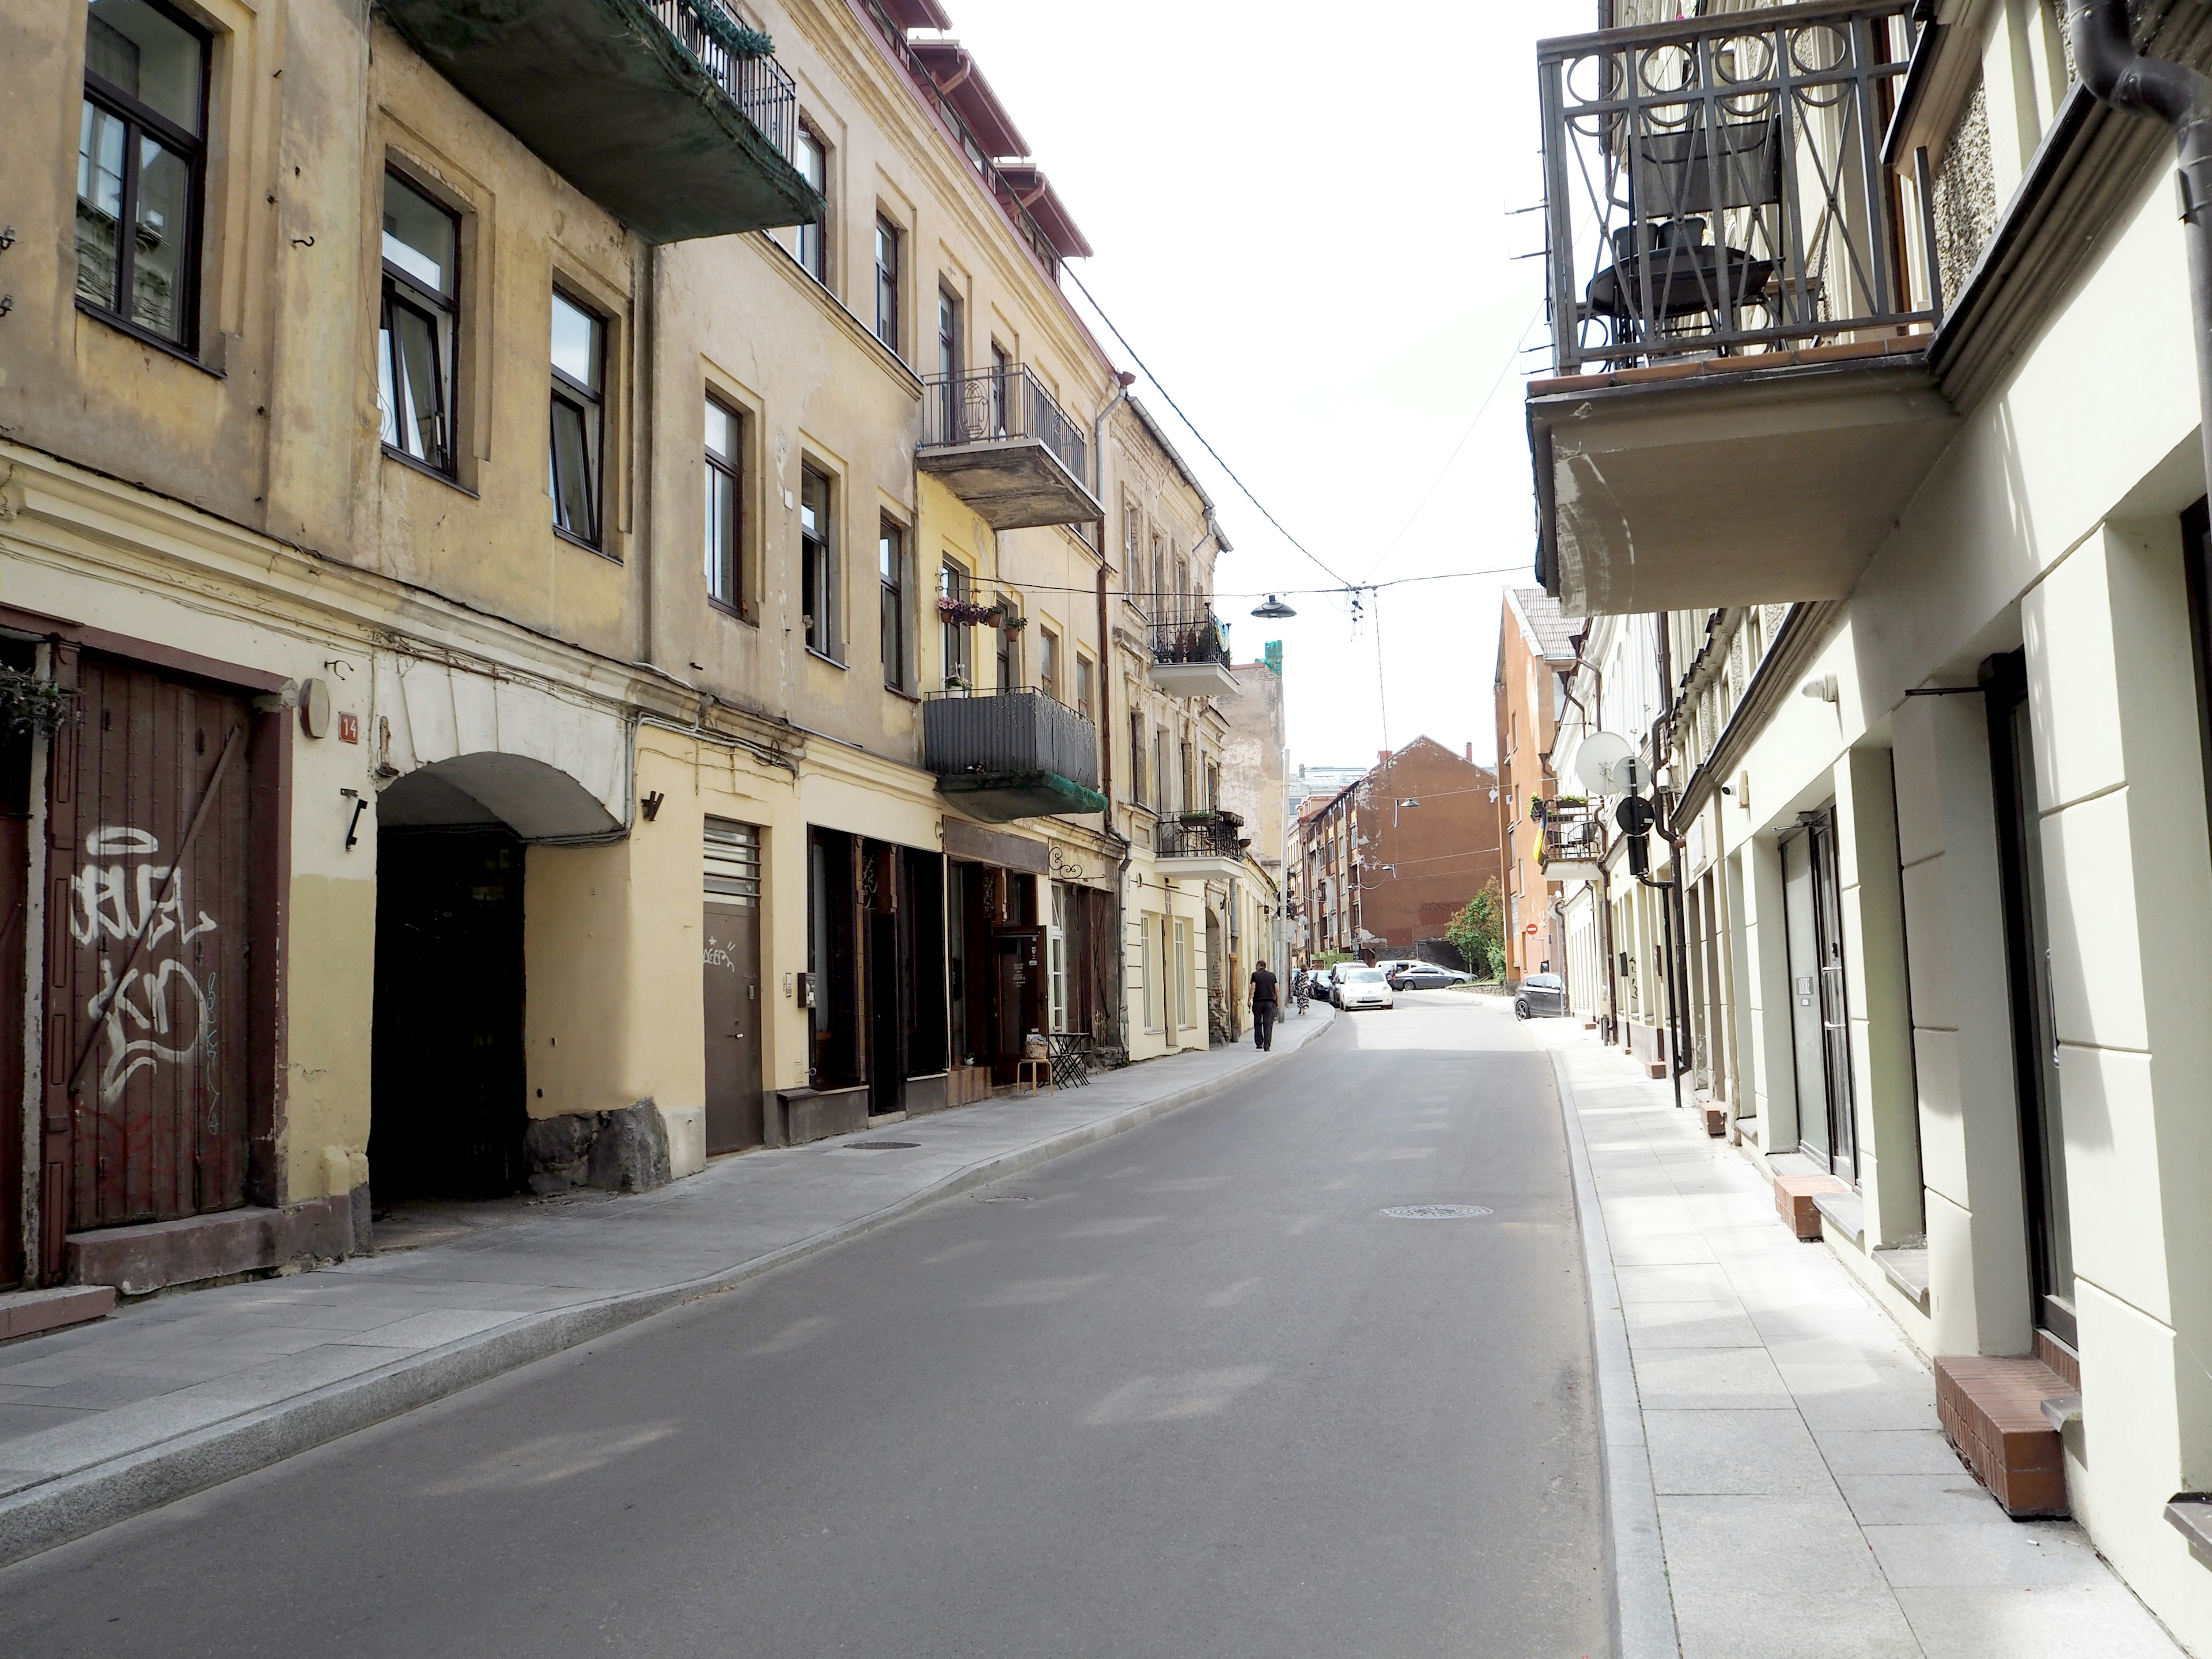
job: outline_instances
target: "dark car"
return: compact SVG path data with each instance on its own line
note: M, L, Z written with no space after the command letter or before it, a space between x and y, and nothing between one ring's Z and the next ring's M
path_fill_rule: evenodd
M1562 1016L1567 1012L1565 988L1562 975L1550 973L1528 975L1522 980L1515 993L1514 1010L1517 1018Z
M1389 975L1389 982L1394 990L1425 990L1445 988L1466 981L1467 975L1437 966L1424 963L1397 969Z

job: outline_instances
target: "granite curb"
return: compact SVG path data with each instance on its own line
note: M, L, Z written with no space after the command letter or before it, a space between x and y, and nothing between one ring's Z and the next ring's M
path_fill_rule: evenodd
M1620 1659L1679 1659L1681 1651L1625 1314L1573 1086L1558 1047L1536 1040L1547 1054L1567 1143L1585 1265L1596 1385L1607 1553L1612 1571L1616 1651Z
M129 1449L0 1498L0 1568L296 1455L663 1312L723 1292L877 1231L939 1202L1138 1127L1250 1080L1293 1056L1334 1029L1333 1018L1298 1036L1297 1046L1022 1147L983 1158L888 1205L714 1273L528 1316L195 1431Z

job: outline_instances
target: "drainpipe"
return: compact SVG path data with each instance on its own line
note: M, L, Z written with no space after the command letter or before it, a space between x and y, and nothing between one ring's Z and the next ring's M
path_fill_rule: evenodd
M2081 82L2094 95L2118 111L2164 120L2174 134L2190 281L2191 316L2200 396L2200 438L2209 490L2212 490L2212 78L2183 65L2138 53L2130 33L2125 0L2066 0L2067 27Z

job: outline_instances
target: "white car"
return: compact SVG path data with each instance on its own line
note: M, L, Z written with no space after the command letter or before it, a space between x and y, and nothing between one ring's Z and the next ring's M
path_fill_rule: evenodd
M1395 997L1382 968L1346 964L1337 970L1336 1005L1346 1012L1364 1008L1395 1008Z

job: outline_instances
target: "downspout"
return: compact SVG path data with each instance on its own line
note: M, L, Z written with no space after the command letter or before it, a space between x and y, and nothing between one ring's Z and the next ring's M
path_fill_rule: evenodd
M1668 1006L1669 1073L1676 1107L1681 1106L1681 1078L1686 1067L1683 1035L1688 1025L1684 983L1686 927L1682 891L1685 879L1684 841L1673 818L1673 801L1669 799L1666 817L1654 826L1670 848L1671 880L1662 884L1643 878L1647 885L1664 889L1662 905L1668 940L1666 987ZM1672 710L1675 695L1668 612L1655 614L1660 684L1669 710L1655 721L1651 733L1655 777L1653 793L1655 806L1661 796L1655 780L1662 753L1671 754L1674 747ZM1668 741L1663 751L1659 739L1663 730Z
M2212 79L2184 65L2145 56L2136 51L2130 33L2125 0L2066 0L2067 28L2081 83L2096 97L2119 112L2162 119L2173 132L2189 270L2191 319L2200 398L2200 439L2208 490L2212 492Z
M1099 638L1098 694L1103 727L1099 744L1102 792L1107 802L1102 818L1103 834L1109 842L1121 839L1115 826L1114 798L1112 686L1118 676L1115 670L1109 618L1108 538L1111 526L1103 486L1105 426L1113 411L1127 398L1134 375L1118 373L1116 391L1093 422L1091 489L1102 509L1097 521L1099 566L1097 581L1097 616ZM1106 1003L1120 1030L1118 1034L1125 1057L1128 1049L1126 1000L1126 882L1133 855L1132 843L1123 839L1114 890L1114 930L1119 947L1114 953L1116 966L1113 990Z

